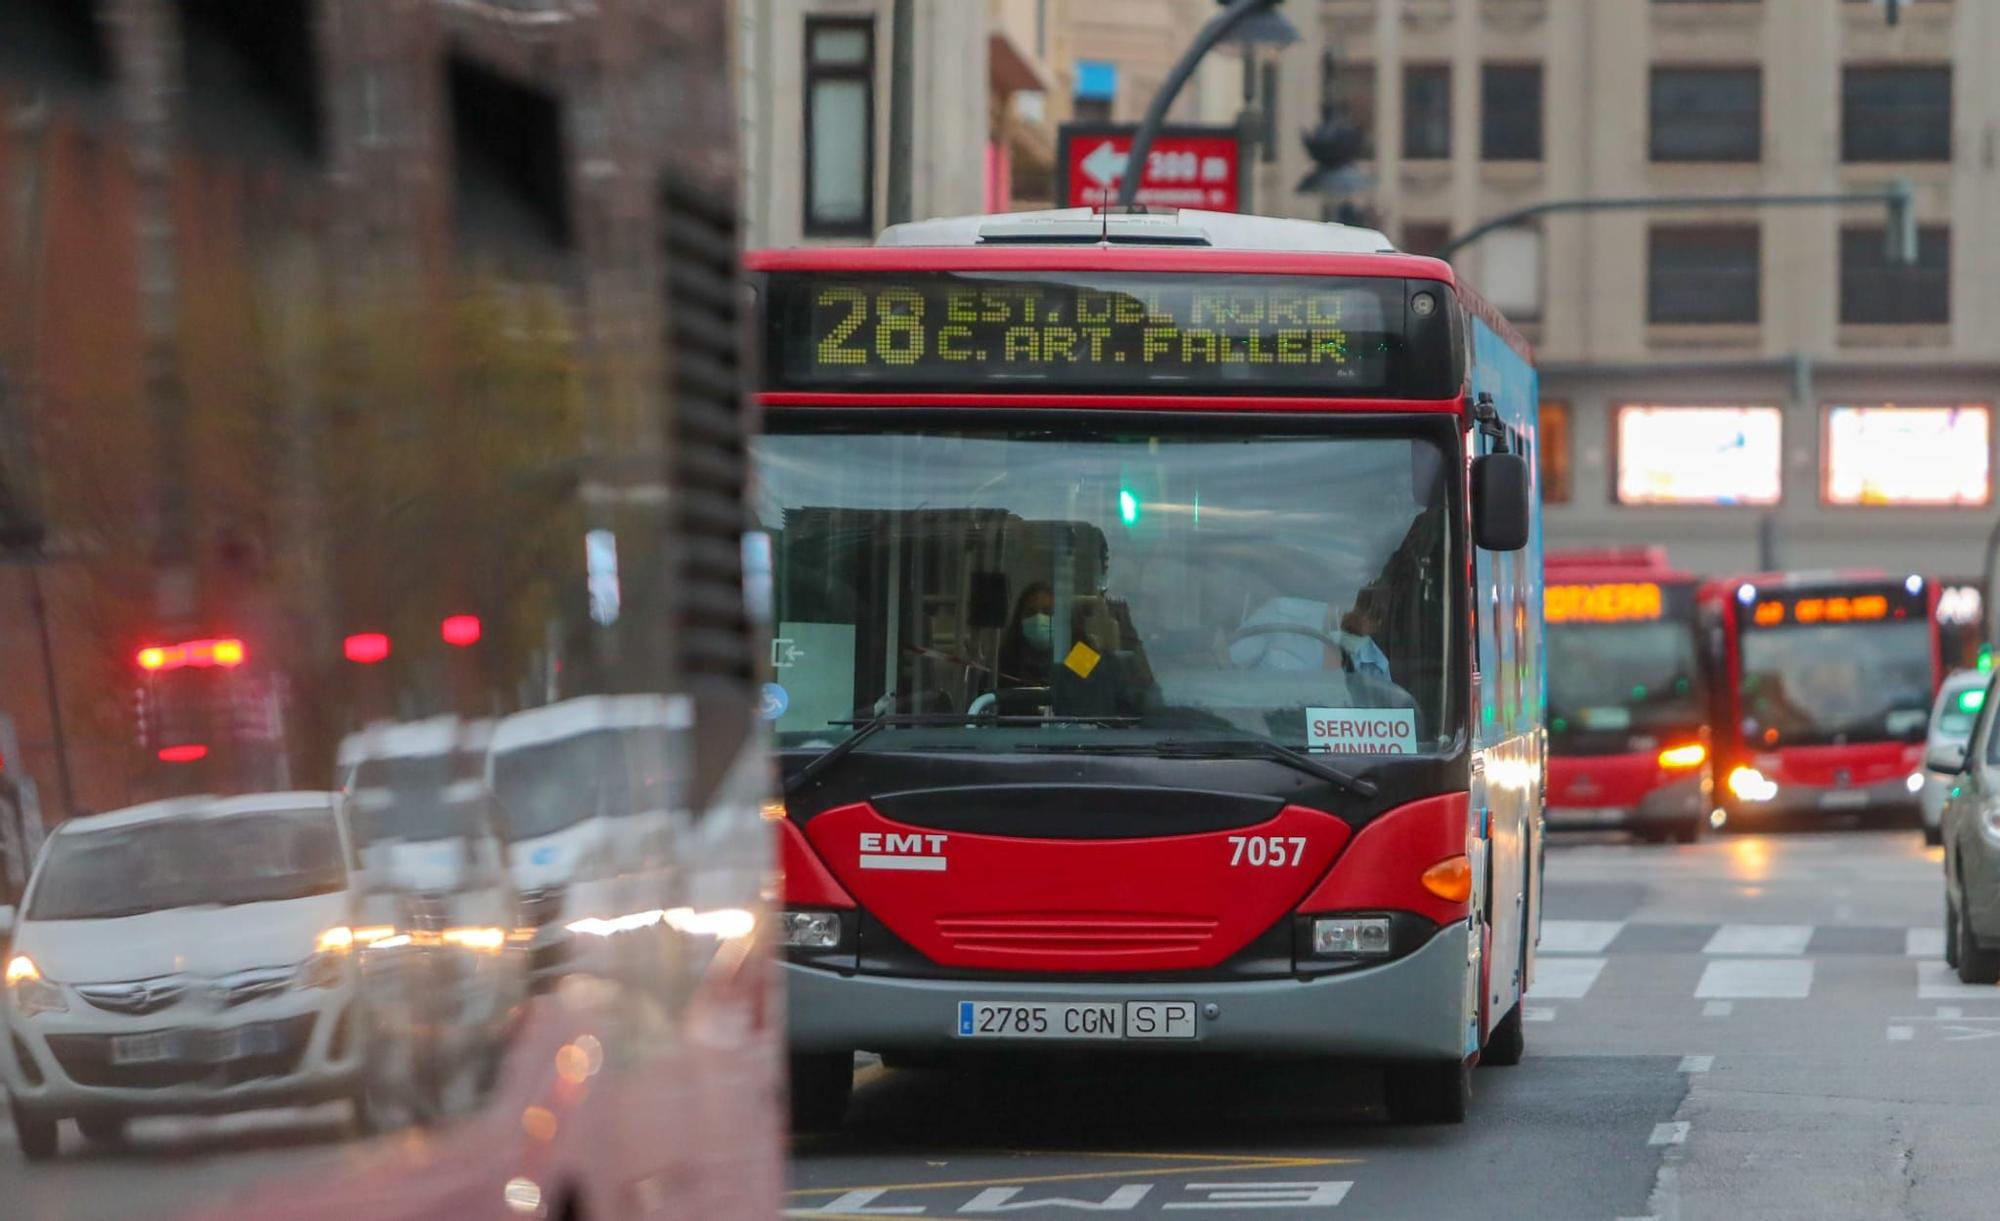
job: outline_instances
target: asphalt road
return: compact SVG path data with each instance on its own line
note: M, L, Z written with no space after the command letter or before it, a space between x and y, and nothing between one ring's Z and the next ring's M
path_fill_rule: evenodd
M1910 832L1719 837L1690 848L1639 847L1603 838L1552 847L1542 965L1530 1003L1529 1058L1517 1068L1480 1070L1471 1118L1460 1128L1398 1128L1381 1118L1372 1077L1327 1065L1091 1060L982 1075L864 1067L847 1131L794 1145L791 1216L843 1218L1143 1217L1456 1218L1989 1218L2000 1214L2000 989L1960 987L1941 966L1937 863ZM128 1150L94 1151L69 1132L61 1160L29 1168L0 1119L0 1216L45 1221L170 1216L261 1180L362 1156L334 1107L315 1111L139 1124Z
M1529 1057L1517 1068L1480 1070L1472 1115L1461 1128L1397 1128L1382 1119L1370 1076L1327 1065L1090 1061L979 1075L863 1066L847 1130L794 1144L791 1217L1190 1217L1541 1218L1992 1218L2000 1213L2000 989L1961 987L1941 964L1939 864L1911 832L1716 837L1693 847L1641 847L1610 839L1558 842L1549 858L1544 954L1529 1004Z

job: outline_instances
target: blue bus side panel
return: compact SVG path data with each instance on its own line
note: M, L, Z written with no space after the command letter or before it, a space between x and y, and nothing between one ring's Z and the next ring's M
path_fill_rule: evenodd
M1532 364L1477 314L1469 314L1471 392L1490 394L1510 437L1510 446L1527 458L1533 492L1531 529L1527 547L1515 553L1475 552L1477 651L1481 682L1475 741L1483 767L1482 795L1485 865L1490 869L1487 1028L1522 1001L1531 977L1534 944L1539 935L1542 792L1546 690L1543 632L1542 564L1543 544L1538 464L1539 444L1538 376ZM1478 452L1491 452L1491 443L1481 441Z

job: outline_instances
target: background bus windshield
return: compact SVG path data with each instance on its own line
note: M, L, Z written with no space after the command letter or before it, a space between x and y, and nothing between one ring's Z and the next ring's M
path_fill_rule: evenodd
M1603 735L1613 738L1621 751L1630 736L1699 727L1703 720L1696 683L1697 670L1692 632L1685 622L1659 621L1636 623L1565 625L1548 629L1550 730L1556 743L1579 743Z
M974 728L964 723L898 733L894 744L1005 748L1071 734L1185 737L1190 730L1271 736L1296 747L1381 753L1435 752L1453 733L1444 716L1447 557L1441 450L1409 436L1290 436L1151 433L1097 434L1055 428L880 434L782 433L758 441L758 525L773 535L777 621L772 657L786 706L776 727L794 745L839 735L838 722L887 712L1136 717L1139 727ZM1399 714L1368 721L1389 740L1373 742L1310 711L1367 710Z
M1869 623L1749 629L1742 636L1741 695L1744 736L1754 746L1779 746L1889 740L1922 741L1930 706L1933 663L1929 625L1920 619Z

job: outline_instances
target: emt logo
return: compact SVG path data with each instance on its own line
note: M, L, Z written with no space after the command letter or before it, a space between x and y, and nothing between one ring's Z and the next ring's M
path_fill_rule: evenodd
M948 836L943 834L866 832L859 835L859 867L865 869L876 869L943 872L946 868L947 859L944 853Z

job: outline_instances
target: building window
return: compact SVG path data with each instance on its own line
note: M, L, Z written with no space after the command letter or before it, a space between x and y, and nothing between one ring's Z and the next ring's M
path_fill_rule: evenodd
M1448 159L1451 152L1451 125L1450 70L1448 66L1411 65L1405 67L1403 84L1404 122L1403 156L1411 160Z
M1105 123L1112 121L1118 86L1117 65L1113 62L1080 60L1076 67L1076 82L1073 100L1073 116L1079 122Z
M1948 64L1924 66L1848 67L1843 70L1841 128L1843 162L1947 162L1951 159L1952 69Z
M805 155L805 233L816 236L866 236L874 228L874 31L872 21L847 19L808 19L806 24Z
M1567 402L1543 401L1540 406L1538 461L1542 498L1545 503L1568 503L1572 496L1571 467L1571 412Z
M1828 504L1851 506L1982 506L1989 503L1990 408L1976 403L1953 406L1835 405L1825 408L1822 498Z
M1330 56L1322 58L1322 100L1359 131L1363 138L1360 158L1365 160L1375 158L1376 92L1376 70L1372 63L1339 61Z
M1656 162L1753 162L1761 159L1761 71L1753 68L1653 68L1651 79L1650 104L1650 158Z
M1707 225L1703 226L1662 226L1651 229L1648 247L1648 322L1655 324L1755 324L1760 318L1760 235L1756 225Z
M1629 505L1772 505L1780 502L1782 411L1774 406L1674 406L1628 405L1617 409L1615 429L1617 501Z
M1840 240L1840 321L1845 324L1942 324L1950 322L1950 230L1943 226L1926 226L1919 228L1916 264L1908 266L1889 262L1884 228L1843 227Z
M1485 161L1539 161L1543 155L1543 76L1541 65L1511 65L1487 64L1482 67L1481 90L1481 156Z
M1406 253L1436 257L1451 237L1451 226L1446 222L1411 221L1405 223L1402 230L1403 236L1402 250Z

